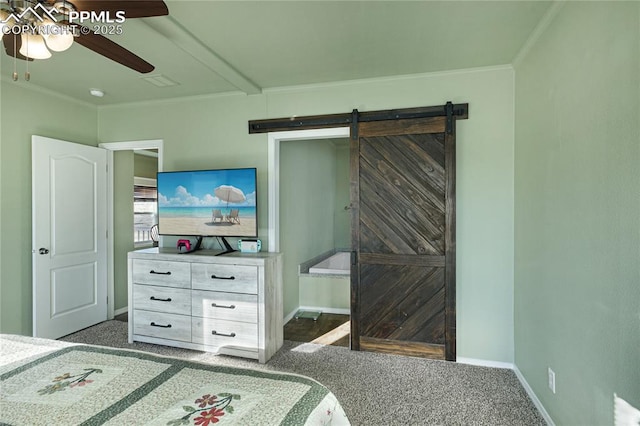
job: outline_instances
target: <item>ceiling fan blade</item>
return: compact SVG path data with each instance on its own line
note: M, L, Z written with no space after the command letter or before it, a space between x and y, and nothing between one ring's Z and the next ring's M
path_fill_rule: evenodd
M70 0L69 2L73 4L78 11L84 11L109 12L110 17L114 18L117 11L125 11L125 19L168 15L168 9L163 0Z
M154 70L154 66L128 50L107 38L91 31L84 31L79 31L79 36L75 37L74 41L87 48L97 53L123 65L141 73L147 73Z
M15 41L15 50L16 52L15 57L22 60L33 61L33 59L24 56L18 52L21 46L21 37L15 34L10 33L6 34L2 37L6 53L13 58L14 56L14 39Z

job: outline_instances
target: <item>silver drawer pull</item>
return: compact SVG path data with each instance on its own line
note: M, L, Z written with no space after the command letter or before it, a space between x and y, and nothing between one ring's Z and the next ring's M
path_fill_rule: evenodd
M233 332L229 334L221 333L217 332L216 330L212 330L212 335L216 335L228 337L235 337L236 335L237 334Z
M152 270L151 269L150 274L167 275L171 275L171 272L170 271L166 272L159 272Z
M156 324L155 322L151 322L150 325L155 327L166 328L171 328L172 326L171 324L165 325Z
M212 279L229 280L235 280L235 276L226 277L218 276L214 274L210 276Z
M163 299L161 298L157 298L151 295L150 300L155 301L170 302L173 300L170 298Z
M212 303L211 306L213 307L229 309L234 309L237 307L234 305L221 305L214 303Z

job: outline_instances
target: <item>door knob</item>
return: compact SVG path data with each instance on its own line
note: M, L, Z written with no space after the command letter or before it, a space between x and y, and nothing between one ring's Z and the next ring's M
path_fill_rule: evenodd
M48 254L49 252L49 250L45 248L40 248L39 250L39 254L44 255L44 254Z

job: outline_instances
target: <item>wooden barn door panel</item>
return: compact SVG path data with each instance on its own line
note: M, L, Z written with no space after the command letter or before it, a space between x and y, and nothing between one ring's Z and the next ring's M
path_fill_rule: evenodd
M352 252L351 271L351 349L356 350L371 350L451 360L456 360L455 257L455 129L457 120L468 118L468 104L454 104L448 101L447 105L364 112L354 110L350 113L258 120L249 121L249 133L258 133L351 126L350 171Z
M357 138L351 138L352 166L352 197L354 212L352 225L354 256L352 274L352 348L455 360L455 275L454 212L454 185L455 169L454 134L445 132L446 117L359 122Z

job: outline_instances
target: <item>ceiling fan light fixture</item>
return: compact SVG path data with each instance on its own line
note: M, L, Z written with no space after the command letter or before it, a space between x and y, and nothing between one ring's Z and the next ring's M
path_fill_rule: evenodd
M74 23L74 17L82 21L90 18L105 23L122 22L126 13L127 19L168 15L168 8L163 0L119 0L111 2L104 0L71 0L0 0L0 36L3 40L4 50L13 60L15 78L18 59L26 61L25 76L29 75L29 60L50 58L52 54L49 49L56 52L69 49L72 44L77 42L93 52L133 70L143 74L153 71L154 66L135 54L111 40L106 36ZM115 20L111 15L114 10Z
M72 34L68 32L62 32L59 34L52 34L48 35L45 39L47 47L52 50L57 52L61 52L66 50L70 48L74 41L74 38Z
M24 56L34 59L47 59L52 56L45 44L44 38L40 35L27 33L22 33L21 36L22 40L22 44L19 53Z
M40 25L40 30L39 34L42 35L45 40L47 47L51 50L58 52L64 51L71 47L74 41L73 34L68 26L62 26L49 19L45 19Z

